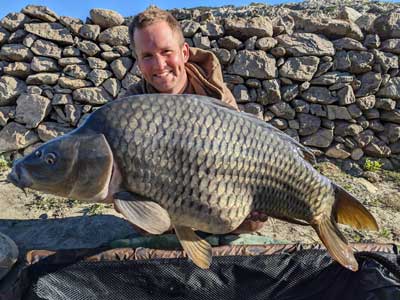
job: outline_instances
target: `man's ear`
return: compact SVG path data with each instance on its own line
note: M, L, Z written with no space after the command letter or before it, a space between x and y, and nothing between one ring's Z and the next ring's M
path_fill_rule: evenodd
M189 48L189 44L185 42L184 43L182 47L182 51L184 59L185 64L187 62L188 62L190 54Z

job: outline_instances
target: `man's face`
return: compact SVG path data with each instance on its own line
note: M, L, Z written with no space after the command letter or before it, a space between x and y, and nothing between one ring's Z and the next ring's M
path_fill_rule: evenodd
M187 79L185 68L185 64L188 60L189 56L189 45L186 43L181 47L178 35L170 27L166 21L160 21L141 29L136 29L133 37L134 39L138 65L146 81L154 87L158 92L175 94L183 91L186 85Z

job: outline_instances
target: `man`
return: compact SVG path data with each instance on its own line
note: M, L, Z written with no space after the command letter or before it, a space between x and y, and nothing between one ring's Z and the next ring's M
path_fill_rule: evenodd
M211 52L196 48L192 48L186 43L179 23L171 14L156 7L152 7L139 14L134 18L129 28L132 49L137 60L138 66L144 78L144 79L132 87L130 92L135 94L152 93L191 94L205 95L216 98L232 106L234 109L239 110L236 101L234 97L223 81L223 78L219 62L215 55Z
M130 88L129 94L167 93L172 94L194 94L210 96L228 104L234 109L239 111L235 98L224 83L220 64L217 58L212 52L190 47L185 41L180 24L170 13L153 6L135 16L129 27L129 33L133 54L136 58L138 66L143 76L142 80ZM236 233L256 231L261 228L267 217L255 212L236 230Z

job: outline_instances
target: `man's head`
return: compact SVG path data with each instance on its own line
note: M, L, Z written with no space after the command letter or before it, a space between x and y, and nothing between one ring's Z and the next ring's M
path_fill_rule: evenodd
M150 7L143 12L135 16L129 28L132 49L137 59L138 65L146 81L154 87L158 91L162 93L180 93L185 89L187 82L187 75L185 69L185 64L188 60L189 56L189 46L185 42L181 28L179 23L171 14L156 7Z

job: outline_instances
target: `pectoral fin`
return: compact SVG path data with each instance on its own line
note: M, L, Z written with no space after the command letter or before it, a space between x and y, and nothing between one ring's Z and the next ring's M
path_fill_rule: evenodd
M212 258L212 248L208 242L202 239L198 236L196 234L191 228L182 226L174 226L176 234L184 250L187 254L190 259L199 267L203 269L207 269L210 267Z
M114 195L114 202L118 209L131 223L152 234L161 234L170 229L171 221L168 212L158 204L145 197L133 193L125 192L121 192Z

